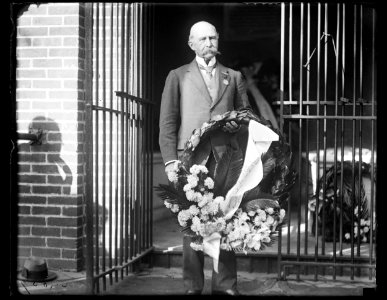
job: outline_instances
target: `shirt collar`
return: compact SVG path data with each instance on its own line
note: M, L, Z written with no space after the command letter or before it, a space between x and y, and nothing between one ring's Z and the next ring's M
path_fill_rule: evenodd
M209 61L208 65L207 65L202 57L196 56L196 59L197 63L203 66L208 67L206 66L210 67L214 65L215 65L216 61L216 57L215 56Z

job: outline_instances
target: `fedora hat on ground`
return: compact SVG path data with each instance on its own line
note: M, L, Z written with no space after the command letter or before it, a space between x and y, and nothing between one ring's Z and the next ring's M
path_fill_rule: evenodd
M56 272L48 271L47 264L45 260L41 258L32 257L27 259L26 260L22 269L19 273L18 271L18 276L17 276L19 280L37 282L41 282L50 281L56 278L57 276Z

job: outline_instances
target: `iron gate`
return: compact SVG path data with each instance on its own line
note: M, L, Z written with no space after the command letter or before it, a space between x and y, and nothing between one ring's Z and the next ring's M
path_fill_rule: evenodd
M281 3L281 42L280 99L277 103L281 113L280 129L285 134L293 149L293 166L299 174L298 183L287 205L288 223L279 235L278 278L283 279L291 272L296 273L297 281L302 274L314 273L315 281L320 273L334 276L349 275L352 280L355 275L368 274L371 281L375 276L374 271L376 264L375 252L376 162L376 83L375 37L376 12L374 7L361 4Z
M86 97L86 131L87 153L86 172L87 176L86 191L86 265L88 292L98 293L130 273L135 263L152 251L152 183L153 147L152 143L153 125L153 104L150 91L152 56L151 50L152 14L152 6L142 3L87 3L86 32L86 55L87 89L89 93Z

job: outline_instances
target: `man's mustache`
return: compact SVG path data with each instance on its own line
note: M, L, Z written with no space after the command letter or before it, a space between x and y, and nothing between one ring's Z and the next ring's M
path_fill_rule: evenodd
M208 54L210 53L216 55L221 55L221 52L215 49L209 49L205 51L204 54Z

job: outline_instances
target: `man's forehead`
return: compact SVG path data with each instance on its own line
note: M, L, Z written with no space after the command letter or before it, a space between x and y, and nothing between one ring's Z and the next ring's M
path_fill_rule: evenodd
M191 29L191 34L197 36L197 37L206 36L214 36L217 34L214 26L208 23L204 22L202 22L195 24Z

